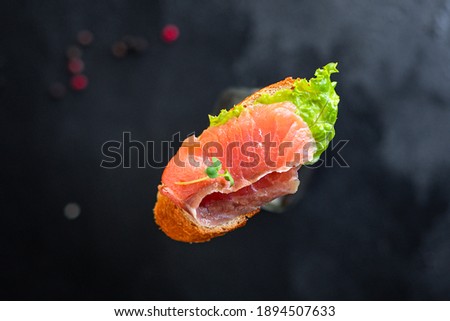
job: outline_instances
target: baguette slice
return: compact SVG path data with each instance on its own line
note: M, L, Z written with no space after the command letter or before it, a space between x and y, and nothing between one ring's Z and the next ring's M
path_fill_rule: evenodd
M239 216L225 224L213 227L203 226L194 220L191 214L175 204L170 198L158 192L157 197L157 202L154 209L154 213L155 221L166 235L175 240L184 242L195 243L205 242L215 237L221 236L246 224L247 220L259 212L258 210Z
M225 224L213 227L203 226L196 222L192 215L176 204L168 197L158 192L156 204L154 208L154 216L156 223L165 234L175 240L192 243L203 242L208 241L215 237L221 236L227 233L245 225L247 220L259 212L259 209L245 214L240 215ZM295 79L288 77L288 78L263 88L243 100L240 104L246 107L253 105L258 98L263 94L267 94L271 95L280 90L285 89L292 89Z

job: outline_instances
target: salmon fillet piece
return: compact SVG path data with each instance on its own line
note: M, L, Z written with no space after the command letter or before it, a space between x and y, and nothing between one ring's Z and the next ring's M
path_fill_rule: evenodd
M295 113L296 107L290 101L265 105L255 105L245 108L239 117L231 119L224 125L209 127L198 137L191 136L186 139L177 153L168 164L162 176L162 183L159 188L160 193L170 198L203 225L212 226L223 223L245 213L253 211L268 202L283 195L295 193L299 184L297 172L301 165L312 159L316 149L314 139L306 123ZM177 182L192 181L204 176L211 154L218 158L234 179L233 187L222 177L187 185L178 185Z

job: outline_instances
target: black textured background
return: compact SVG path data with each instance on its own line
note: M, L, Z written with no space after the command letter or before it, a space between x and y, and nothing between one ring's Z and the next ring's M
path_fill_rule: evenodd
M310 1L205 1L138 1L114 0L18 1L0 3L1 208L0 299L367 299L450 299L450 187L448 181L450 174L450 0L424 1L370 0ZM289 76L311 77L314 70L330 61L339 61L340 74L336 76L341 102L335 140L350 139L342 154L351 168L318 168L304 194L303 200L289 212L281 214L263 213L251 220L246 227L205 244L189 245L169 240L153 223L152 210L162 169L101 169L101 145L108 140L120 140L123 131L131 131L133 139L163 141L179 130L184 135L202 130L221 90L231 86L263 86ZM55 81L67 82L65 51L81 28L93 31L96 41L83 53L90 84L85 92L69 92L62 101L54 101L48 96L48 86ZM151 43L146 53L117 60L111 53L112 43L127 34L143 36ZM178 24L181 34L178 41L168 46L160 41L159 32L166 23ZM81 215L70 221L62 213L68 202L80 203Z

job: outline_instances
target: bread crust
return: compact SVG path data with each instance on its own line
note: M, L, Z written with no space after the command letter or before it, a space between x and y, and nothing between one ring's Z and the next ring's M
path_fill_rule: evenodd
M291 77L288 77L283 80L265 87L254 93L243 100L240 104L246 107L253 104L260 96L264 94L268 94L271 95L280 90L285 89L292 89L294 85L295 79Z
M158 192L157 197L157 201L154 208L154 214L155 222L166 235L175 240L184 242L195 243L199 243L208 241L213 238L223 235L245 225L247 220L259 212L259 209L239 216L223 225L213 227L203 226L194 220L193 216L176 204L167 196ZM246 107L251 105L263 94L272 94L279 90L292 88L295 80L289 76L288 78L263 88L243 100L240 104Z
M157 201L154 210L154 214L155 222L166 235L175 240L184 242L197 243L205 242L215 237L221 236L228 232L229 232L245 225L248 219L258 213L259 209L249 213L241 215L226 224L214 227L210 227L199 225L190 214L176 204L168 197L158 192L157 197Z

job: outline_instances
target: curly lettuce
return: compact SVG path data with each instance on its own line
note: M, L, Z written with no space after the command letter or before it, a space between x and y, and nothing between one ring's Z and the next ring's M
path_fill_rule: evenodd
M236 105L231 109L230 110L222 109L219 114L219 115L216 116L208 115L210 123L210 126L217 126L225 124L230 119L236 117L238 117L245 107L241 105Z
M267 104L289 101L293 103L297 108L296 112L307 124L315 140L317 149L310 164L316 162L324 150L328 147L329 143L335 135L334 125L337 118L339 97L335 91L336 82L331 81L331 75L338 72L337 67L337 63L330 63L325 66L316 70L315 77L309 80L303 79L297 79L294 83L293 89L282 89L271 95L267 94L261 95L256 101L256 103ZM228 111L223 109L218 116L210 116L210 125L215 126L224 124L230 119L234 117L239 117L244 107L240 105L237 105Z

